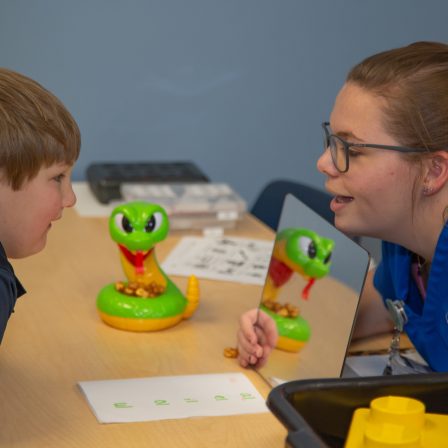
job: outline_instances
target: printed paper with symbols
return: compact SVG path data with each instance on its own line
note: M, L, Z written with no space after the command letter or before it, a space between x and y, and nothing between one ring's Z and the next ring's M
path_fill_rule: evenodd
M135 422L170 419L177 419L202 416L219 416L268 412L265 401L245 375L238 373L217 374L159 377L116 380L78 382L80 387L99 422L104 423Z
M233 237L210 238L204 237L184 237L172 251L162 264L163 268L168 275L177 275L186 276L195 275L200 278L228 281L259 285L264 285L273 247L273 241L269 241L245 238Z

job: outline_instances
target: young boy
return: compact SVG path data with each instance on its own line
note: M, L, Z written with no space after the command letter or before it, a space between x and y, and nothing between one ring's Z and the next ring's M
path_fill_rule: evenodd
M2 339L8 319L13 311L17 298L26 292L15 275L7 258L23 258L41 251L45 247L47 234L53 221L60 219L64 208L73 206L76 201L70 178L72 167L79 155L80 147L80 133L76 122L61 102L51 93L36 82L18 73L0 67L0 344Z

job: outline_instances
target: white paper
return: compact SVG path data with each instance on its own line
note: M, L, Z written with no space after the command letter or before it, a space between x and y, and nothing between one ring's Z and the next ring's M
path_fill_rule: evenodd
M386 355L375 355L355 356L347 357L345 363L348 368L351 369L350 375L342 375L345 376L358 376L362 377L373 376L381 376L383 373L385 367L386 367L389 355L385 354Z
M164 271L169 275L176 275L187 276L194 275L200 278L228 281L260 285L264 284L271 256L273 245L273 241L251 239L232 237L183 237L162 264Z
M74 207L79 215L85 217L109 217L112 211L118 204L124 201L118 201L107 204L101 204L94 196L86 182L73 182L72 184L77 200L77 201Z
M241 373L216 374L156 377L118 380L90 381L78 383L95 415L100 423L137 422L170 419L178 419L201 416L219 416L268 412L265 401L245 375Z
M389 354L384 354L380 355L350 356L346 358L345 364L349 369L346 376L358 376L362 377L371 376L381 376L387 364L389 358ZM424 366L427 365L423 358L415 351L410 351L401 354L405 357L419 363Z

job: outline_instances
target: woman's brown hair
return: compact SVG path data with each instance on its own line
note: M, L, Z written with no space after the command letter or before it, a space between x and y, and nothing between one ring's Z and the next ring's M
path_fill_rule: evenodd
M384 115L385 119L383 125L385 130L403 146L427 148L429 151L448 150L448 44L433 42L417 42L407 46L379 53L367 58L352 69L347 76L347 82L351 82L386 100Z

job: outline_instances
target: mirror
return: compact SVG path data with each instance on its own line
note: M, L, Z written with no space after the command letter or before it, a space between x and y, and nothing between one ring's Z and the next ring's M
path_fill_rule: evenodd
M276 349L272 352L266 365L258 371L273 386L285 381L310 378L339 377L342 371L362 288L369 264L369 253L293 196L287 195L283 206L269 268L262 294L259 310L267 314L276 322L279 338Z

